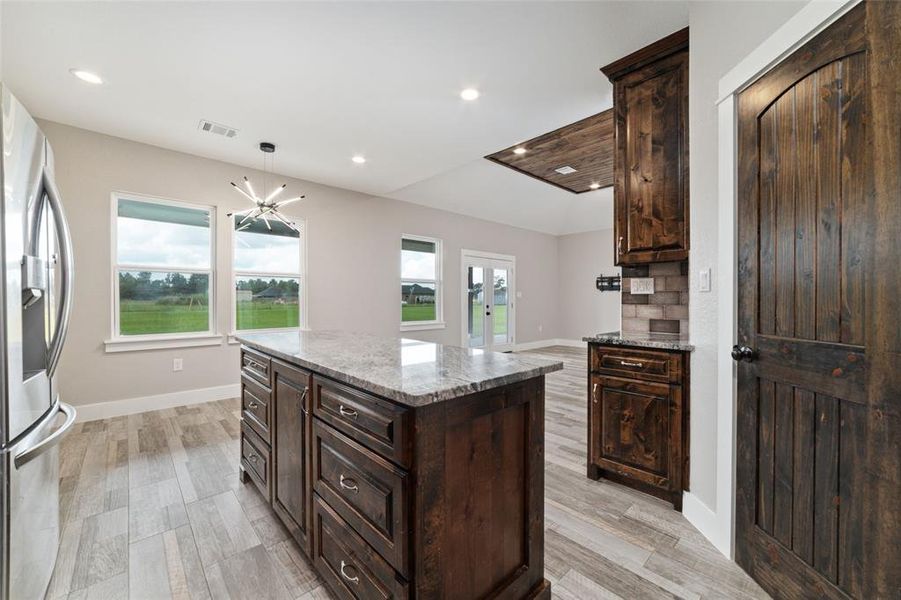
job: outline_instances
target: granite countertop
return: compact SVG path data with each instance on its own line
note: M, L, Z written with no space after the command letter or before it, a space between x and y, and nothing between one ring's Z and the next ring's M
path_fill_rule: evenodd
M591 343L600 343L604 344L672 350L689 352L694 350L694 346L690 344L687 336L677 334L657 333L629 333L617 331L602 333L591 336L582 337L583 341Z
M563 363L516 354L491 352L399 338L378 337L366 334L332 331L301 331L295 332L255 333L239 334L236 338L243 344L288 362L409 406L416 407L502 386L563 369Z

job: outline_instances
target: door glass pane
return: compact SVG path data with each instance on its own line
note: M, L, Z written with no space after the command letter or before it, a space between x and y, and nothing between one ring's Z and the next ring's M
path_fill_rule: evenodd
M494 342L496 344L503 344L507 343L509 334L508 288L508 273L506 269L493 269L493 303L492 307Z
M468 347L481 347L485 345L484 332L485 317L484 310L484 273L481 267L470 266L467 270L467 316Z
M209 331L209 274L192 273L135 271L120 271L118 275L119 291L119 326L121 335L137 335Z
M299 278L266 278L247 276L249 277L236 277L236 325L238 330L298 327L300 310L299 300L300 282Z

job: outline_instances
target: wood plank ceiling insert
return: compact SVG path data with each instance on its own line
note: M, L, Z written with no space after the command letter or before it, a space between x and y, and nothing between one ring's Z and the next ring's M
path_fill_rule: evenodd
M574 193L581 193L613 185L614 146L613 111L610 109L524 142L486 156L488 160ZM560 174L556 170L566 166L576 170L568 174ZM526 151L518 154L514 151L520 147Z

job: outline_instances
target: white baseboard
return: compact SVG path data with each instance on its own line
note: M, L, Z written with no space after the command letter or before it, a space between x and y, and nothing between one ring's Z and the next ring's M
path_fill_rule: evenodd
M559 338L553 338L551 339L541 340L530 342L520 343L515 345L515 351L519 351L530 350L554 346L558 346L579 347L583 348L586 346L586 342L578 340Z
M238 397L240 393L240 384L233 384L176 392L80 405L75 406L77 413L77 422L90 421L134 414L149 411Z
M730 527L724 527L719 516L697 497L689 492L684 492L683 497L683 503L682 512L686 519L703 535L725 556L731 560L732 556L731 531Z

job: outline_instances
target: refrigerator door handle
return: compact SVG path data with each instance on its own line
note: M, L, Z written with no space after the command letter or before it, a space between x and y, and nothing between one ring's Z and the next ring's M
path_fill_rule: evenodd
M51 175L45 166L42 176L42 183L49 202L50 210L54 213L57 236L59 240L59 250L61 266L61 283L60 298L56 323L56 329L52 336L48 352L47 375L52 378L59 361L60 356L66 337L71 314L74 279L74 262L71 236L62 205L59 192Z
M66 403L61 401L58 395L53 406L57 409L49 411L47 416L41 420L41 426L57 417L59 413L63 413L66 418L63 424L52 433L37 443L17 453L14 458L14 465L18 469L60 442L74 425L76 417L76 411L74 407Z

